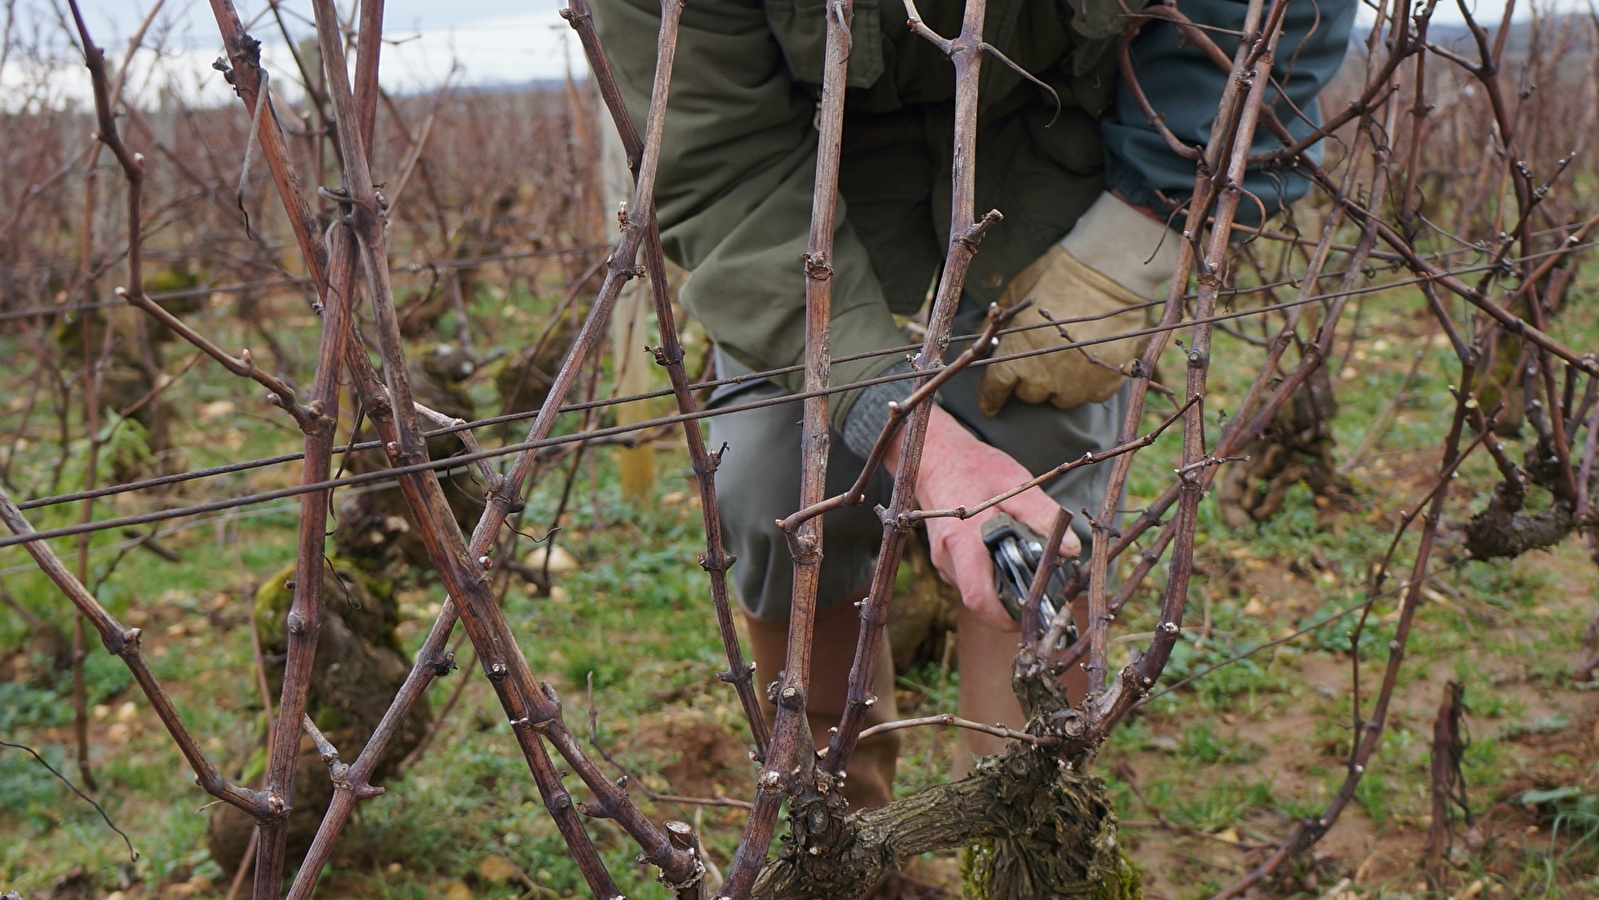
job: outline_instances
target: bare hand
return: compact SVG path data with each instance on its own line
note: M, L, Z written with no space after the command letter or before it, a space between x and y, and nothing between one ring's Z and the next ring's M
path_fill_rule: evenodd
M959 590L965 605L991 626L1006 631L1020 630L999 601L995 588L992 560L981 534L983 522L1002 510L1041 533L1047 535L1060 508L1040 487L1034 487L968 519L938 518L926 520L932 560L941 577ZM1006 453L977 439L943 409L935 405L932 409L916 489L917 502L924 510L974 506L1033 478L1032 473ZM1068 529L1058 551L1065 558L1074 558L1082 552L1079 538ZM898 473L901 441L896 441L883 461L891 473Z

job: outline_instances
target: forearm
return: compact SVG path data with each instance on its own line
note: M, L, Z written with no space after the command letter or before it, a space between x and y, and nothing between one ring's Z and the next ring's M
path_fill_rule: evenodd
M1140 87L1163 124L1185 145L1201 147L1206 143L1228 75L1199 48L1185 42L1175 24L1159 21L1148 24L1131 45L1133 67ZM1316 97L1338 71L1347 48L1356 6L1354 0L1323 0L1319 3L1294 3L1288 9L1272 75L1280 89L1269 96L1273 110L1297 139L1313 134L1321 122ZM1121 84L1114 104L1102 119L1108 186L1136 205L1164 209L1160 196L1180 203L1193 191L1194 163L1174 153L1140 107L1129 84ZM1179 0L1178 9L1208 33L1231 56L1248 7L1239 0ZM1271 213L1299 198L1308 190L1308 181L1289 167L1268 168L1252 166L1242 186ZM1252 147L1258 154L1280 148L1280 142L1261 128ZM1259 207L1252 203L1240 205L1240 218L1255 218Z

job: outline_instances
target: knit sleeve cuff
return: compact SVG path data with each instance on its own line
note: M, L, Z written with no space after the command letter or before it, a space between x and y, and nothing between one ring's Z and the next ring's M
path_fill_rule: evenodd
M843 443L847 449L864 459L868 457L880 434L889 421L889 403L904 403L915 389L915 378L873 385L864 389L846 414L842 431ZM911 371L911 362L902 360L883 370L878 376L895 375Z

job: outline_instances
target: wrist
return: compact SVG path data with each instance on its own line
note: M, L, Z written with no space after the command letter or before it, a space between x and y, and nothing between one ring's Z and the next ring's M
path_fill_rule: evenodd
M906 379L873 385L864 389L844 417L841 435L845 447L863 459L869 457L882 431L890 419L890 404L904 402L915 389L915 380ZM902 360L883 370L877 377L898 374L911 371L911 362Z
M962 438L975 442L975 438L943 408L933 403L923 444L923 462L920 468L925 473L928 468L927 449L940 448L940 455L946 454L951 444L957 442ZM884 456L883 464L891 476L898 475L903 452L903 448L907 427L902 426L890 444Z
M1180 237L1146 211L1111 193L1104 193L1079 219L1075 226L1059 243L1072 257L1145 299L1160 299L1160 286L1169 279L1176 264Z

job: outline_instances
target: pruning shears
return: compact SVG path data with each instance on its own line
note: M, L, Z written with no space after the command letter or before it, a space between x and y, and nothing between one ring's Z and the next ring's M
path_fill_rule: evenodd
M1006 514L1000 513L985 521L982 528L983 539L992 556L995 574L995 585L1000 601L1013 620L1020 622L1031 584L1044 555L1044 538L1031 528ZM1040 619L1046 629L1059 613L1069 576L1076 565L1076 560L1063 559L1060 564L1051 572L1039 604ZM1075 622L1068 614L1066 630L1057 649L1064 649L1078 638Z

